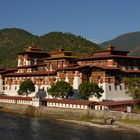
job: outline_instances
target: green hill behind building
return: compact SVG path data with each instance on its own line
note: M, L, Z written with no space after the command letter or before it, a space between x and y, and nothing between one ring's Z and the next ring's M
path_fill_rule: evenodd
M42 48L47 52L57 51L56 50L56 49L61 48L63 48L68 51L74 51L75 55L86 55L99 48L96 44L90 41L83 38L84 37L74 35L70 33L55 32L51 32L47 34L41 36L37 36L30 33L24 30L15 28L11 28L7 29L1 29L0 32L0 68L13 67L17 66L17 54L15 53L21 52L26 48L32 44L32 43Z

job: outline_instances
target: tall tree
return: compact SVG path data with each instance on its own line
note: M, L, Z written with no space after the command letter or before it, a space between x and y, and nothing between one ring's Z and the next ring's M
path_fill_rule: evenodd
M81 83L78 88L78 96L82 99L88 100L90 96L96 96L94 97L100 98L102 95L103 91L104 90L97 85L99 84L87 82L83 82L85 83Z
M53 84L49 90L49 94L53 96L54 97L69 98L67 97L72 96L73 92L72 90L73 90L72 86L70 86L70 84L64 81L57 81L54 85Z
M23 81L20 85L18 92L19 95L26 95L27 98L28 94L30 94L35 91L35 87L34 83L30 80L27 80Z
M128 78L125 78L125 85L127 90L126 93L128 93L131 97L132 95L133 99L140 99L140 78L139 77L135 78L137 77L130 78L126 77Z

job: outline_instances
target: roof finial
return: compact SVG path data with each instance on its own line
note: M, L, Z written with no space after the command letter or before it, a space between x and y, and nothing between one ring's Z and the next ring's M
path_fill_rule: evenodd
M116 47L112 46L111 42L108 46L107 50L115 50L113 49Z
M34 43L32 42L31 46L34 46Z

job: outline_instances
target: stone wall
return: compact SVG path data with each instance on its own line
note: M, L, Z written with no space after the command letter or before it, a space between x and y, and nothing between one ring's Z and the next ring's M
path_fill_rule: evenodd
M128 113L114 111L104 110L98 110L86 109L88 110L75 109L55 108L41 107L38 112L40 116L46 116L57 117L61 117L69 119L74 119L78 120L83 116L87 115L88 116L92 116L94 118L112 118L116 120L125 119L136 120L140 120L140 114Z
M0 103L0 111L2 111L12 113L21 114L25 114L26 110L28 109L29 105L20 105L16 104L4 103Z
M140 114L128 113L114 111L104 110L95 110L89 109L85 110L79 109L74 109L58 108L54 108L43 106L39 107L35 107L28 105L23 105L0 103L0 111L3 111L13 113L22 114L31 116L46 117L59 118L66 119L81 120L79 119L83 116L91 116L97 118L112 118L116 120L124 119L135 120L140 120Z

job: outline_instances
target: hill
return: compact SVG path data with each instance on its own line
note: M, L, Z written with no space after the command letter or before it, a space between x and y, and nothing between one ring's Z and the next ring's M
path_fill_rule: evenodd
M23 51L25 47L27 47L33 43L44 49L45 51L49 52L54 51L58 48L63 48L68 51L74 51L76 55L87 54L88 54L97 49L99 49L99 47L94 43L83 38L84 37L74 35L70 33L55 32L51 32L42 36L37 36L30 33L24 30L15 28L11 28L7 29L1 29L0 32L0 68L9 67L13 67L17 65L17 57L16 53L19 52Z
M131 55L140 56L140 32L130 32L132 33L127 33L119 36L111 40L105 42L99 45L99 46L104 47L108 45L109 44L111 44L116 47L116 49L120 50L124 50L128 51L129 49L130 53L129 55Z

